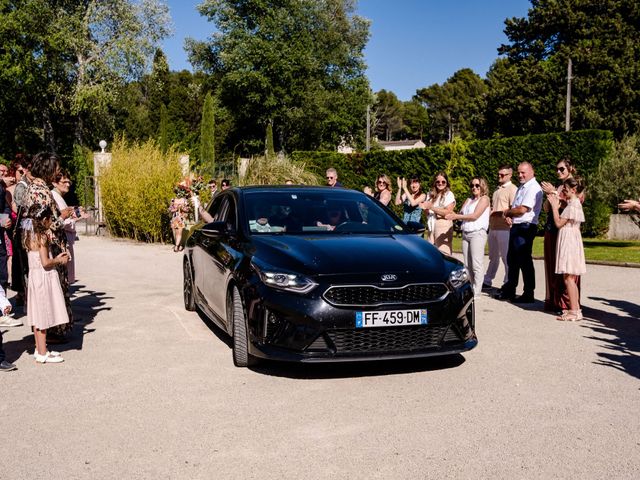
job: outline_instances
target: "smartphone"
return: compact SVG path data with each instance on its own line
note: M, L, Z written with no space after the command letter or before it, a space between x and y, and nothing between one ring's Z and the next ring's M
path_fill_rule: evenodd
M81 214L81 212L80 207L75 207L74 209L74 213L77 218L80 218Z

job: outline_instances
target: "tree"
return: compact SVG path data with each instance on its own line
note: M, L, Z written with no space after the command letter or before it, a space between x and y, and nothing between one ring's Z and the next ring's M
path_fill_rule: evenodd
M6 137L14 140L0 142L11 149L26 148L32 151L41 148L71 152L73 143L86 144L88 134L91 142L113 130L112 108L126 83L138 78L146 68L157 43L168 33L168 9L161 0L83 0L13 0L0 3L0 43L3 53L0 57L0 118L9 112L20 112L16 120L5 121Z
M266 128L265 151L265 155L267 159L275 157L275 153L273 133L273 127L271 123L268 123Z
M279 149L315 148L321 145L337 144L340 137L355 136L362 138L366 106L369 99L363 52L368 36L369 22L354 14L355 0L282 0L275 2L260 0L205 0L197 9L215 25L217 32L208 42L186 41L192 64L212 74L219 82L219 97L222 105L232 111L237 128L232 143L252 140L262 147L266 125L272 122Z
M394 93L383 89L375 94L375 101L373 109L373 113L374 121L373 130L376 136L381 137L384 141L389 141L394 139L395 134L401 131L403 127L403 104Z
M474 138L482 127L484 120L483 114L486 103L487 86L483 80L470 69L466 68L458 71L441 85L435 84L418 90L415 97L424 105L431 120L431 128L430 135L437 141L444 141L451 142L456 135L462 138Z
M414 99L403 103L403 122L404 126L403 133L407 138L424 140L430 124L429 116L426 108L420 102L420 101L414 98Z
M205 97L204 104L202 111L202 117L200 133L200 156L199 161L201 166L210 170L214 177L216 173L215 168L215 129L214 106L214 99L209 91Z
M152 67L151 74L147 77L143 83L147 90L146 95L148 99L149 120L152 125L157 125L161 119L161 108L168 103L169 98L170 70L166 56L162 50L158 48L155 52Z
M163 153L166 153L170 145L169 140L169 125L168 114L166 105L162 104L160 110L160 117L158 133L158 145Z
M499 52L507 57L494 66L490 81L492 85L489 104L490 115L494 124L503 133L511 133L508 129L510 124L515 131L541 132L562 129L564 125L564 105L566 86L566 65L570 57L573 65L571 124L573 129L596 128L612 129L619 138L626 132L637 132L640 128L640 66L637 60L640 56L640 9L638 3L625 0L534 0L526 18L512 18L505 21L505 32L510 42L499 47ZM505 105L502 99L510 99Z

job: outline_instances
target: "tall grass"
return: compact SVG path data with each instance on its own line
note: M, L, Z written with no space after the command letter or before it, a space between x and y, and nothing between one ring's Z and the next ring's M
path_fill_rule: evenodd
M307 170L305 162L295 161L283 155L265 156L254 157L251 161L244 177L240 179L239 185L271 185L284 184L286 180L291 180L294 184L317 185L322 184L320 178L315 174Z
M164 154L160 147L153 139L143 143L128 143L123 137L114 139L111 165L102 172L99 181L105 219L112 235L148 242L156 242L170 239L170 234L168 207L173 196L173 188L180 179L181 173L178 161L179 154L174 147L169 147Z

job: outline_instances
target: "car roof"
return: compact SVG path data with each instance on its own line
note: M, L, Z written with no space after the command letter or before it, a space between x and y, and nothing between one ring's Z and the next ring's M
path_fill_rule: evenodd
M293 191L318 192L333 194L328 192L335 192L335 194L342 193L359 194L363 193L358 191L339 187L318 186L296 185L255 185L251 186L235 187L235 189L243 193L254 192L269 192L284 191L288 192Z

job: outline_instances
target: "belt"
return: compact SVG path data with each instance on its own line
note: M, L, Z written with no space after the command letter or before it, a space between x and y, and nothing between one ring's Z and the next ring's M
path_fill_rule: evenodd
M533 226L537 226L537 224L529 222L525 222L521 223L516 223L512 224L512 228L515 227L527 227L527 228L533 225Z

